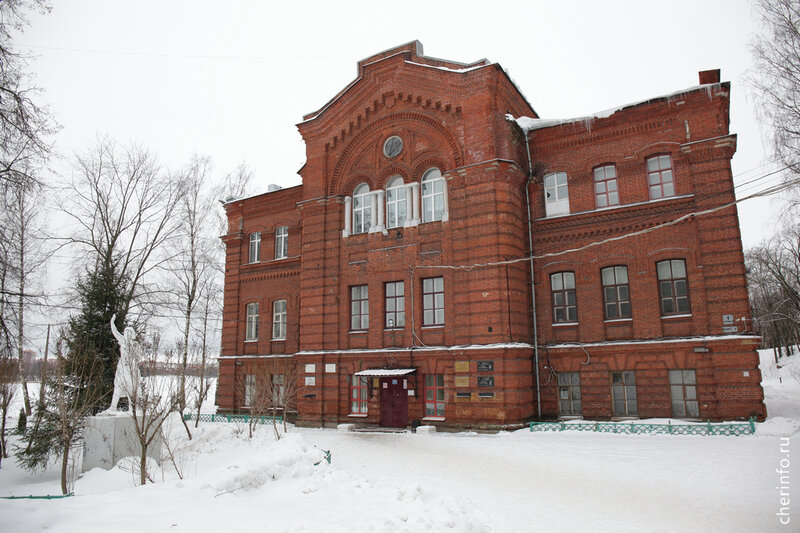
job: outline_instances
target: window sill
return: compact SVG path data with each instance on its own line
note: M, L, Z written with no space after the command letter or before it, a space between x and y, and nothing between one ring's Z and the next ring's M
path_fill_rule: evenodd
M258 339L246 339L245 338L244 343L257 343L258 341Z
M690 313L688 314L683 314L667 315L661 316L662 321L663 320L674 319L687 318L691 318L692 314Z
M440 324L438 325L424 325L420 328L424 330L437 329L442 329L446 326L444 324Z
M614 323L627 322L631 322L633 321L632 317L630 318L609 319L604 320L604 323Z
M368 416L368 414L364 413L366 414L348 414L347 416L350 418L364 418Z
M352 330L347 333L351 334L366 334L370 331L368 330Z
M286 340L285 336L284 338L273 338L269 340L272 342L285 342Z
M423 417L422 420L425 421L436 421L441 422L446 420L445 417Z
M563 322L561 323L554 323L553 322L552 327L559 327L574 326L578 326L579 322Z
M404 331L405 328L403 327L396 327L394 328L385 328L384 331L387 332Z

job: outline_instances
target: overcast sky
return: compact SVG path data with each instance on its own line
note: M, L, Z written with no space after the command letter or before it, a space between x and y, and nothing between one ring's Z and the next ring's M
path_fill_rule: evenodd
M751 64L748 42L757 28L748 0L646 2L642 1L536 1L318 2L111 0L57 0L50 14L30 16L31 24L16 42L38 57L30 64L42 96L62 127L55 141L64 160L53 165L62 174L72 153L85 150L100 133L125 143L136 142L153 150L171 169L180 166L195 152L210 156L219 175L245 162L256 171L259 192L272 182L283 186L299 184L298 170L305 162L305 148L295 126L305 113L317 110L355 77L357 60L418 38L426 55L464 62L487 58L504 66L542 119L579 116L698 85L697 71L720 67L723 80L732 81L731 131L738 134L738 151L732 162L737 185L767 172L764 144L743 79ZM739 207L745 246L753 245L772 232L771 217L778 207L774 201L743 202ZM777 177L755 183L755 188L778 181Z

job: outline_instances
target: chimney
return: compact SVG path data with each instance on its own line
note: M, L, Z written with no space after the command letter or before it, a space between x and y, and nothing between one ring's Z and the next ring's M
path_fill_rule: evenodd
M711 70L699 71L699 81L700 85L715 84L720 82L720 69L715 69Z

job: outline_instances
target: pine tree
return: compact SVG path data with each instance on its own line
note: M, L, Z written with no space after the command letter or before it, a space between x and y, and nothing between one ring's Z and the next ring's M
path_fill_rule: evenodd
M78 315L70 318L67 335L68 357L81 359L74 362L73 369L78 372L75 377L83 390L92 390L92 394L98 394L101 400L96 410L102 410L108 407L112 396L116 368L120 355L120 348L110 328L111 319L116 314L116 327L121 331L125 329L127 306L125 302L127 287L126 281L117 274L114 261L98 262L94 270L87 271L85 276L78 280L76 289L80 302L81 309ZM88 372L89 367L96 371Z

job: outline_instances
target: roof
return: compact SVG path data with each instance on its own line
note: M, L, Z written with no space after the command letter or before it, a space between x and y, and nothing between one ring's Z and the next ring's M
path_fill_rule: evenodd
M416 370L414 367L409 369L369 369L360 371L353 374L356 376L369 376L376 377L397 376L401 376L409 374L415 372Z

